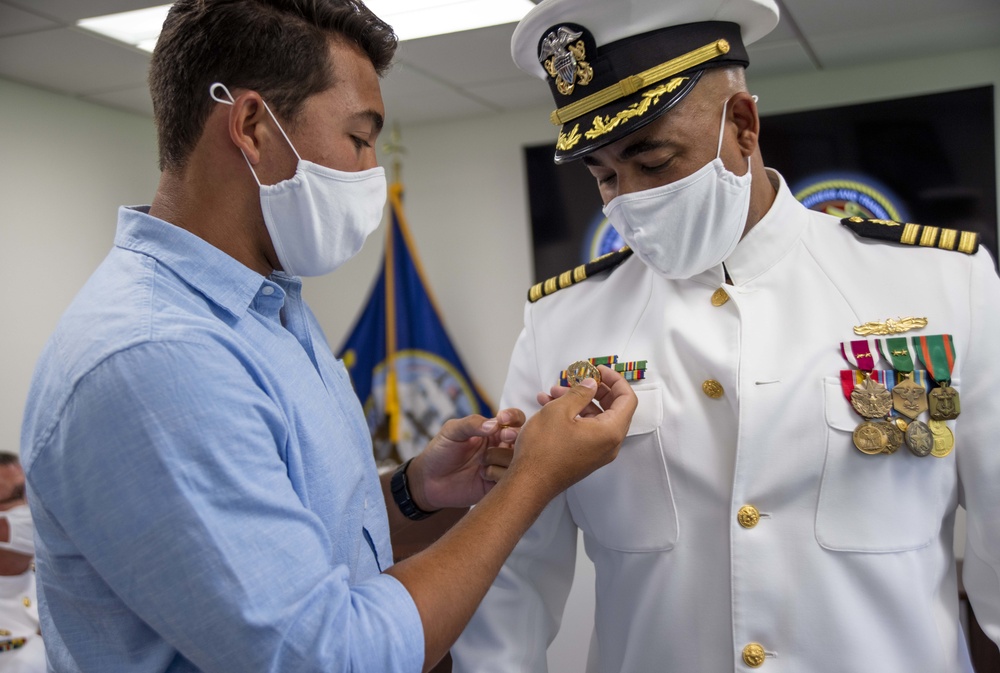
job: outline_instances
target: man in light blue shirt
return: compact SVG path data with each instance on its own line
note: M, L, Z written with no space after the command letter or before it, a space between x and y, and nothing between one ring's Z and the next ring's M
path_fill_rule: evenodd
M153 59L150 78L163 174L151 207L121 208L115 246L66 312L38 363L25 414L21 451L38 538L37 563L43 636L52 668L59 672L187 671L421 671L433 667L456 638L517 540L554 495L615 457L637 402L626 381L605 368L604 383L579 385L527 423L517 410L453 421L390 483L376 474L366 423L342 364L332 356L320 327L301 297L299 276L325 273L352 256L379 220L385 186L373 149L384 116L378 82L396 47L393 32L361 5L335 0L179 0L172 9ZM440 541L413 558L392 566L389 529L443 507L469 506L480 504Z

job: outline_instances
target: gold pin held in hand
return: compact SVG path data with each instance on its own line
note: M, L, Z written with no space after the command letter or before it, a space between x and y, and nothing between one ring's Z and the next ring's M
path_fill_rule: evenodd
M570 386L580 385L585 378L593 378L599 385L601 382L601 375L597 367L588 361L577 361L566 368L567 380Z

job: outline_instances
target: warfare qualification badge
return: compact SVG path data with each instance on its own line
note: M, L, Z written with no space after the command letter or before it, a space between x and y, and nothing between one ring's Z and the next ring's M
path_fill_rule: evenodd
M539 59L546 70L555 79L558 91L564 95L569 95L574 91L576 84L587 85L593 79L593 69L586 59L586 49L584 41L580 39L584 33L572 31L569 27L561 26L554 32L550 32L543 40L540 46Z

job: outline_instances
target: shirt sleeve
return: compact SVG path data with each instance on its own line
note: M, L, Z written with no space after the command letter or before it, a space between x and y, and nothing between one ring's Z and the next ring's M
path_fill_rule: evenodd
M574 574L577 545L577 528L571 517L565 492L553 500L518 543L465 630L451 650L456 673L545 673L547 669L546 651L558 631ZM539 374L529 304L525 311L525 327L515 345L501 402L501 408L517 407L530 416L539 409L535 396L540 391L547 391L551 384L545 386Z
M995 642L1000 644L1000 519L996 516L1000 509L1000 418L997 413L997 397L996 384L1000 379L1000 283L989 255L982 251L974 260L969 290L971 310L970 342L967 348L968 360L962 367L961 400L961 414L956 423L956 457L961 485L961 499L967 511L967 536L963 566L963 582L977 618L985 633Z
M334 546L358 541L334 540L317 515L305 507L292 487L282 456L295 423L269 397L249 364L218 343L153 342L139 345L108 358L80 381L35 460L29 479L32 494L125 608L111 604L99 621L125 632L132 615L205 673L240 671L420 671L423 659L422 627L413 601L399 581L385 574L352 584L348 569L331 562ZM57 600L73 602L71 581ZM98 614L101 607L93 604L79 608Z

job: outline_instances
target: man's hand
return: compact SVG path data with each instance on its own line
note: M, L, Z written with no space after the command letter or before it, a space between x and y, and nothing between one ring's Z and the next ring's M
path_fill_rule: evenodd
M589 379L571 388L554 387L550 395L540 394L537 401L544 406L522 429L515 445L515 459L510 471L528 471L534 481L540 482L541 492L550 498L614 459L625 436L638 401L628 382L612 369L600 366L602 383Z
M411 462L407 472L411 493L418 507L427 511L448 507L467 507L477 503L504 474L511 461L519 429L525 422L525 413L516 409L505 409L498 413L496 418L488 419L478 415L448 421L423 451Z

